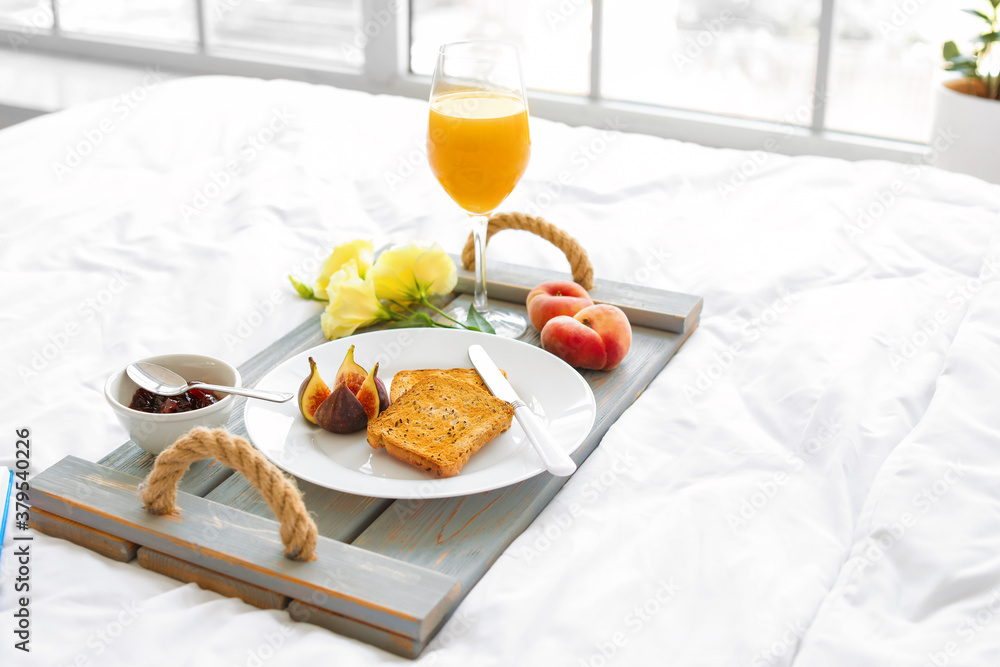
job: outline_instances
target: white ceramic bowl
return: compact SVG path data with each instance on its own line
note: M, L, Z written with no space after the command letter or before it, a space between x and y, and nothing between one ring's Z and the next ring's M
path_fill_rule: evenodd
M166 414L147 413L129 408L134 393L139 386L127 376L124 367L109 378L105 386L105 397L134 443L150 454L156 455L168 447L179 437L195 427L216 427L225 425L234 406L235 396L219 394L219 402L197 410ZM190 354L167 354L139 360L163 366L179 374L187 380L198 380L203 382L236 387L241 386L241 377L236 368L221 360L212 357Z

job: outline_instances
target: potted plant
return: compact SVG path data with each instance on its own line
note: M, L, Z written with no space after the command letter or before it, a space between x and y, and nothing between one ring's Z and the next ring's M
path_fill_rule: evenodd
M998 15L999 0L988 0L989 12L972 9L962 10L984 21L983 29L977 38L971 54L964 54L954 41L944 42L942 53L945 63L944 68L961 76L947 80L937 93L934 128L930 144L937 158L936 164L944 168L971 174L995 183L1000 183L1000 134L990 131L1000 120L1000 21Z

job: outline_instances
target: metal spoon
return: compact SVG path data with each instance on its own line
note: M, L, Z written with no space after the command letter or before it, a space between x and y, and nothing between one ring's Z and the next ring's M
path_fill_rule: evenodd
M158 365L146 362L138 362L127 365L126 374L141 387L151 392L164 396L172 396L181 394L193 387L208 390L277 402L284 402L293 398L294 394L215 385L196 381L188 382L183 377L168 369Z

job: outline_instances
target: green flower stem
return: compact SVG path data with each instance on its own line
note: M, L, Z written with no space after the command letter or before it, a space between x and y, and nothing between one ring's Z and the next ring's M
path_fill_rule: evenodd
M465 324L451 317L428 301L426 292L414 275L414 292L419 295L419 302L424 306L431 309L445 318L466 329L468 328ZM445 325L440 325L446 328L455 328Z
M458 325L464 329L468 329L468 327L462 322L451 317L441 310L429 302L426 296L421 295L421 304L433 310L442 316ZM446 327L450 329L455 327Z
M395 312L391 309L382 307L381 311L386 317L383 319L395 321L399 321L407 318L410 315L405 315L401 313ZM390 302L399 307L404 309L407 313L412 314L412 311L404 306L395 302Z
M393 321L403 321L408 320L421 314L431 326L438 328L456 328L449 325L435 321L425 314L411 308L407 305L393 300L386 300L391 304L397 308L405 312L405 314L386 309ZM431 304L425 304L436 310Z
M398 302L394 300L388 300L389 303L407 312L408 313L412 314L415 312L405 304Z
M459 325L463 328L467 328L465 324L451 317L432 304L423 294L419 298L419 303L424 306L431 309L440 315L453 322ZM412 315L416 312L404 304L394 301L389 301L394 305L404 310ZM435 323L436 326L444 328L456 328L442 323Z

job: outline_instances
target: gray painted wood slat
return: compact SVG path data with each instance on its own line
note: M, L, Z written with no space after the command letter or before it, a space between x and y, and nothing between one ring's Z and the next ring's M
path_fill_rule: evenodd
M416 658L433 636L422 639L417 639L389 632L357 621L351 618L330 612L298 600L292 600L287 609L288 613L293 620L313 624L339 634L362 641L403 657Z
M308 511L313 518L321 536L343 542L351 542L380 514L392 503L392 499L378 499L348 494L317 486L304 480L297 479L297 483ZM241 475L234 475L204 497L225 506L230 509L229 520L239 521L239 515L244 512L270 519L274 518L274 513L259 492Z
M519 484L490 492L455 498L428 500L398 500L353 542L355 546L454 576L463 582L463 598L505 549L535 518L567 480L543 473ZM632 347L627 358L616 372L582 371L594 391L598 413L594 428L587 440L572 457L580 465L596 447L612 424L662 369L691 332L684 335L634 326Z
M51 514L34 507L30 510L29 527L51 536L60 538L89 549L114 560L121 562L129 562L137 556L138 545L134 543L104 532L95 530L87 526L63 517Z
M232 469L223 466L214 460L202 460L193 464L178 485L178 490L195 495L203 496L232 474ZM98 461L100 465L139 477L145 477L152 469L155 458L129 440Z
M298 564L283 557L278 523L243 512L240 525L228 524L224 506L190 494L178 493L178 512L170 516L154 516L143 510L135 495L139 478L70 456L35 477L31 494L32 506L63 517L70 513L86 518L82 524L236 579L391 632L420 640L429 637L452 609L460 593L460 584L454 578L375 554L322 537L318 540L316 561Z
M703 304L702 297L643 286L604 280L595 275L595 288L588 293L595 302L616 305L626 313L631 324L681 334L690 333L698 324ZM551 270L487 260L487 287L489 298L523 306L531 289L543 282L573 279L568 274ZM459 269L456 290L459 294L470 294L474 292L475 277L473 273L462 268L460 256L452 255Z
M194 583L205 589L230 597L235 597L261 609L285 610L290 602L290 598L273 592L192 564L185 561L142 546L137 552L138 562L145 569L156 572L186 583Z

